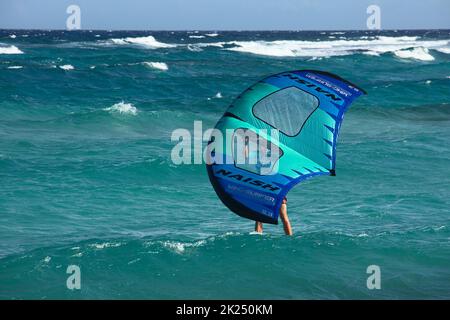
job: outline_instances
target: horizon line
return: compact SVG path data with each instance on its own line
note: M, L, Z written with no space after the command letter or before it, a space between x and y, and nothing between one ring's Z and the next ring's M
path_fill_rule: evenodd
M326 32L330 31L334 32L339 31L367 31L371 32L394 31L450 31L450 28L438 28L422 29L424 28L400 29L395 28L389 29L313 29L245 29L174 29L93 29L85 28L70 30L66 29L62 29L36 28L0 28L1 31L5 30L22 31L66 31L73 32L86 31L90 32L97 31L116 32L131 31L165 32L284 32L288 31L299 32Z

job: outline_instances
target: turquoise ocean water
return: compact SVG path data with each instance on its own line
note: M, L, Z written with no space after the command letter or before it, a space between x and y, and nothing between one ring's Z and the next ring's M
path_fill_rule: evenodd
M246 32L184 32L22 31L2 30L0 36L0 299L163 298L361 299L450 298L450 31ZM179 128L193 129L193 120L201 120L205 129L213 126L234 98L248 86L271 73L304 68L333 72L364 88L369 94L357 100L346 114L338 144L337 177L319 177L300 184L289 193L289 213L295 236L285 237L281 226L266 226L264 235L252 235L253 223L230 213L218 199L209 182L204 165L174 165L170 160L172 130ZM367 290L367 266L378 265L381 269L381 290ZM81 289L71 291L66 286L68 265L81 267Z

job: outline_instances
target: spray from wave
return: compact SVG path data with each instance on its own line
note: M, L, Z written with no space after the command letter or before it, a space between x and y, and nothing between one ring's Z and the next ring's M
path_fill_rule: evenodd
M104 108L104 110L109 112L112 113L116 113L129 115L133 115L133 116L137 115L138 111L138 109L136 107L129 103L125 103L124 101L117 103L108 108Z

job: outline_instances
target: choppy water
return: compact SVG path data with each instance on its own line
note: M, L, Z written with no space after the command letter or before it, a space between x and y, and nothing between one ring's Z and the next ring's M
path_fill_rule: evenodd
M450 104L450 31L326 32L106 32L18 31L2 30L0 38L0 298L314 298L450 298ZM254 224L229 212L216 197L202 165L174 166L170 159L172 131L177 128L192 129L194 120L202 120L204 127L212 127L236 95L256 81L272 73L303 68L325 70L340 75L367 90L369 95L359 99L346 114L338 146L337 177L316 178L299 185L289 193L289 211L295 234L290 238L283 236L282 226L265 226L265 235L250 234ZM71 264L79 265L82 273L81 290L70 291L66 287L66 267ZM366 289L366 267L373 264L381 266L381 290Z

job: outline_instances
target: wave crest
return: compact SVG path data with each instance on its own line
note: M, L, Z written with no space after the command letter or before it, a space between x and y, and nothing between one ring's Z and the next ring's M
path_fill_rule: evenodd
M323 57L349 55L356 53L362 53L370 55L379 55L385 53L394 53L401 50L420 48L438 50L445 53L449 50L449 40L422 40L418 37L412 37L406 36L398 37L378 36L378 37L353 40L343 40L309 41L299 40L251 41L240 41L220 42L196 44L196 46L203 47L221 47L226 50L267 56L284 57ZM420 54L421 58L425 58L425 54ZM430 58L430 53L426 59Z
M126 103L123 101L118 103L117 103L110 107L103 109L106 111L113 112L111 113L127 114L135 116L138 112L138 109L131 104L130 103Z
M434 57L430 54L428 48L418 47L417 48L400 50L394 52L395 55L400 58L405 59L412 59L424 61L433 61Z
M162 62L143 62L144 65L151 68L163 71L167 71L168 69L168 65L166 63Z
M112 42L117 45L138 45L143 46L147 48L153 49L164 48L172 48L177 46L178 45L160 42L155 39L155 37L151 36L147 36L145 37L132 37L111 39Z
M1 46L0 44L0 54L23 54L23 52L17 47L13 45L9 46Z

